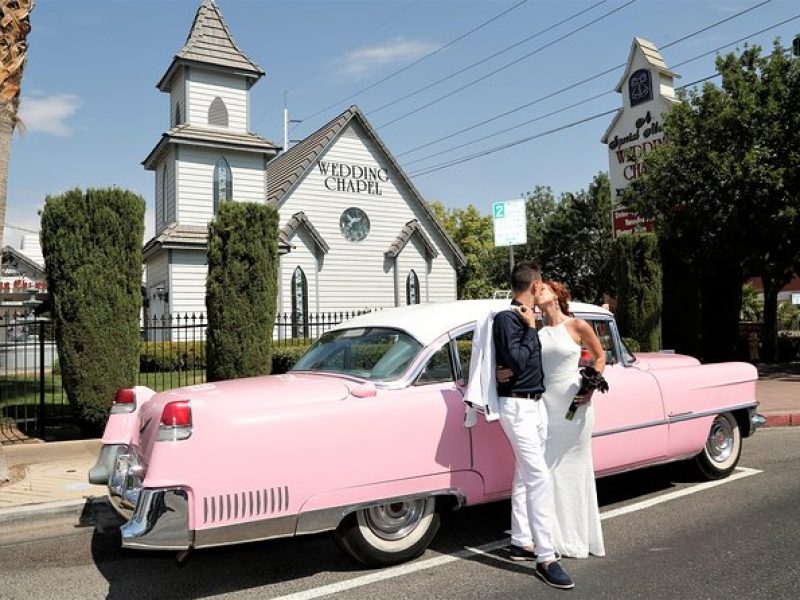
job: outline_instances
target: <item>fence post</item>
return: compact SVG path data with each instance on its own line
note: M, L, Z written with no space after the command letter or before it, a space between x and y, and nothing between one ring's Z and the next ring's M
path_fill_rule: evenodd
M46 416L45 411L45 369L44 365L45 361L45 320L39 321L38 335L39 349L39 394L40 398L39 430L39 438L44 441L45 435L45 420Z

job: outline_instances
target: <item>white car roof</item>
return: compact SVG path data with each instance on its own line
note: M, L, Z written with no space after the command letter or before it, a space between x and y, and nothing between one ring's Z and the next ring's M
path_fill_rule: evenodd
M399 329L410 334L425 346L443 334L459 326L480 320L492 310L498 310L509 305L510 301L506 299L488 299L486 300L467 300L439 303L429 303L378 310L354 318L332 328L331 330L377 326ZM570 302L570 310L578 316L594 315L611 317L612 313L607 309L594 305L576 302Z

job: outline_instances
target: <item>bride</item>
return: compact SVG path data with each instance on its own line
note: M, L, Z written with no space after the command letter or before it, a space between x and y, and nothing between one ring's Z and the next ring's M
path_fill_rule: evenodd
M554 515L553 540L555 548L565 557L584 558L589 555L604 556L605 552L598 506L591 449L591 437L594 425L594 409L591 403L591 392L579 401L580 406L571 421L565 415L580 386L578 366L582 346L588 349L594 360L594 367L599 373L605 369L605 353L591 325L583 320L574 318L568 308L569 293L564 285L554 281L542 283L536 302L542 313L545 326L539 331L545 390L543 398L548 415L548 434L545 451L545 459L551 471L554 487Z

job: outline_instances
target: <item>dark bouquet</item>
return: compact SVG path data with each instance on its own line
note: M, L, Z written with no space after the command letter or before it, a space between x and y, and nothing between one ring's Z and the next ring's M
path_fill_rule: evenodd
M565 416L566 420L573 420L581 399L594 390L598 390L604 394L609 388L608 383L600 372L591 366L587 366L580 369L581 381L579 390L575 398L571 403Z

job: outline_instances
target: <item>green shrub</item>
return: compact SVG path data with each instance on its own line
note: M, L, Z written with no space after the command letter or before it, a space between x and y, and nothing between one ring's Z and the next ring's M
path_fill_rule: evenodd
M310 345L294 345L290 346L277 346L273 347L272 360L272 374L282 374L288 372L295 364L300 357L309 349Z
M276 313L278 250L278 212L273 208L262 204L229 202L220 206L219 212L209 225L208 268L206 302L208 319L207 352L207 380L212 381L267 374L271 371L272 330L274 326Z
M622 340L623 342L631 352L640 352L641 348L639 342L635 339L627 337L623 337Z
M206 369L205 344L202 340L189 343L183 342L143 342L140 347L139 371L143 373L158 372L185 371Z
M636 339L643 351L657 351L660 344L660 324L662 304L662 274L657 237L653 234L622 235L615 240L613 261L617 288L617 307L615 315L620 331L624 336Z
M800 361L800 337L796 336L779 335L777 339L777 362L791 362Z
M41 220L41 238L63 385L74 415L86 432L95 432L105 423L116 389L134 385L138 369L139 347L139 316L141 307L142 249L145 203L141 197L128 191L113 189L72 190L61 195L46 197Z

